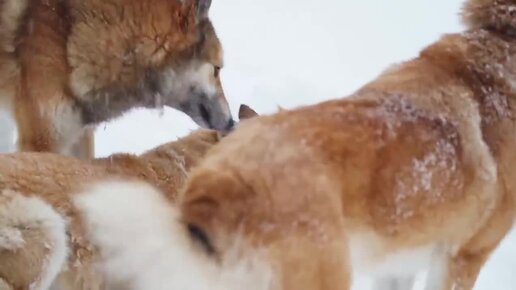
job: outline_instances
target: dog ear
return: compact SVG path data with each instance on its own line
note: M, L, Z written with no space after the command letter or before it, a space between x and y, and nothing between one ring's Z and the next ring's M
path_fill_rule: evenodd
M211 6L212 0L196 0L197 14L198 19L203 19L208 17L209 10Z
M240 121L258 116L257 112L252 109L248 106L244 104L242 104L239 109L239 115L238 113L239 119Z

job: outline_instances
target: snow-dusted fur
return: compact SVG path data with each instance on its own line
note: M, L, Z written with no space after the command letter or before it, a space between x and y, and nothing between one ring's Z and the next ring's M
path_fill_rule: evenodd
M426 290L473 290L479 274L490 256L513 226L516 214L516 90L516 0L467 0L463 12L466 29L459 33L447 34L421 51L418 56L390 68L349 96L257 118L244 123L212 149L201 164L190 175L179 203L182 220L196 230L191 240L202 243L218 257L224 257L232 250L230 242L237 238L250 241L268 252L268 260L274 267L274 276L282 290L350 290L353 271L376 279L376 290L409 290L418 270L429 270Z
M111 181L94 184L75 198L75 204L83 213L88 229L89 237L101 252L100 269L106 275L109 285L115 289L125 284L126 289L139 290L151 289L156 290L239 290L243 289L254 290L270 290L270 276L267 267L260 267L249 263L233 265L230 272L219 272L216 264L190 243L185 227L180 223L176 209L154 188L144 183L123 181Z
M66 230L66 224L63 218L50 206L43 201L35 197L25 197L15 192L3 191L0 196L0 279L7 273L15 273L9 277L21 277L19 281L3 281L8 284L13 283L12 288L17 289L45 290L49 288L65 264L68 252ZM34 265L39 265L38 269L30 279L25 281L30 276L21 273L27 269L18 263L21 259L28 260ZM35 240L42 243L33 243Z
M473 29L490 29L509 34L516 35L516 5L514 0L470 0L465 2L462 15L464 23Z

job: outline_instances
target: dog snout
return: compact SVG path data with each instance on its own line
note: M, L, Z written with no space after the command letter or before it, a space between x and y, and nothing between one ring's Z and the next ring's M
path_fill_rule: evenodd
M232 117L229 107L225 99L222 99L212 96L211 97L201 93L197 93L195 98L193 98L188 102L180 104L180 109L187 114L201 127L216 130L222 133L226 133L234 128L236 123Z
M230 130L234 129L235 125L235 122L233 118L230 118L225 129L227 130L225 131L232 131Z
M200 103L199 110L200 116L209 129L213 129L225 133L231 131L235 126L235 122L230 113L228 108L223 107L223 105L219 104L214 104L208 105Z
M221 132L225 132L230 129L234 126L234 121L231 115L230 111L229 106L224 98L220 98L216 95L209 96L207 95L200 99L202 105L200 109L201 116L207 124L209 124L210 128Z

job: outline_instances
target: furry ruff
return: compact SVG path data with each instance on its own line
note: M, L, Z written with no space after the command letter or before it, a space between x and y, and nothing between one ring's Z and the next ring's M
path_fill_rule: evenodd
M271 290L271 276L268 266L257 260L236 261L223 272L201 251L192 244L180 219L177 209L165 199L159 191L150 185L141 182L112 180L100 182L88 187L74 199L74 204L82 211L89 234L89 238L101 251L100 269L108 278L109 289L143 290L147 289L160 290L176 289L181 290Z
M26 197L18 193L4 190L0 194L0 260L4 264L0 264L0 276L5 275L3 283L7 285L9 280L15 282L14 289L46 290L50 287L65 265L68 255L66 228L66 222L62 216L41 199L34 197ZM0 290L4 290L2 283L2 277L0 277ZM28 261L27 265L19 261Z
M516 36L516 0L469 0L465 2L462 13L463 21L469 28L476 29L489 29L514 36Z
M100 270L108 277L107 283L116 290L118 287L132 290L151 289L162 290L169 289L198 290L209 289L211 279L206 276L206 270L208 263L193 253L177 220L177 214L172 207L155 188L144 183L125 181L110 181L96 184L88 188L75 199L75 203L83 212L91 241L98 246L101 252ZM190 273L198 273L197 277L188 277L182 274L186 271Z

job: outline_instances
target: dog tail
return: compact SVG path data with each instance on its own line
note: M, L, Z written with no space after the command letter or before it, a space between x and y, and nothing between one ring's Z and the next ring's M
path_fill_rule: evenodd
M512 36L516 36L516 0L466 0L466 1L463 7L462 16L464 24L473 29L488 29Z
M46 202L36 197L26 197L16 192L1 190L0 195L0 275L0 289L8 288L17 289L48 289L65 266L68 255L68 240L66 232L66 220Z

